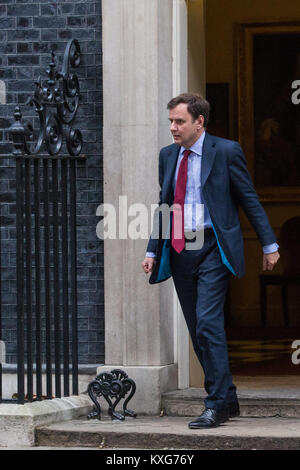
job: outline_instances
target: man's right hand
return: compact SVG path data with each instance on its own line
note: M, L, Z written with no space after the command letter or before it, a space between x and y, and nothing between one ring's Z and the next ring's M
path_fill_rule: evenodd
M155 263L156 262L155 258L150 257L146 257L143 262L142 265L142 267L145 273L148 274L148 273L152 273Z

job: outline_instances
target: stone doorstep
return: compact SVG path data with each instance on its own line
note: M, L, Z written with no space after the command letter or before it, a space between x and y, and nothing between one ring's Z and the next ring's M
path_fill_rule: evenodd
M279 416L283 418L300 417L300 401L293 400L249 399L239 399L240 409L240 415L246 417L266 417ZM204 405L203 403L188 401L171 399L169 400L165 398L162 401L162 409L164 414L168 416L197 416L201 414L204 409Z
M298 390L275 390L269 389L261 390L243 389L238 395L241 414L242 417L266 417L279 416L283 418L300 418L300 394ZM200 415L204 408L204 399L206 395L204 389L190 388L189 389L174 391L163 394L162 399L162 408L165 415L172 416L196 416Z
M53 424L36 428L35 434L37 446L60 447L89 447L103 449L111 448L134 449L244 449L261 449L265 450L286 449L300 449L300 420L291 418L248 418L242 417L233 419L216 428L201 430L189 430L188 423L191 419L187 417L151 417L139 416L135 419L129 418L122 422L116 421L104 417L102 421L81 419Z

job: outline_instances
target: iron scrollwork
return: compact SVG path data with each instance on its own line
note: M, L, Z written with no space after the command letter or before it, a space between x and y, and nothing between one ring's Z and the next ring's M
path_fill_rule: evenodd
M37 138L34 138L34 127L30 122L22 123L22 114L19 106L16 106L14 114L15 121L9 129L14 146L13 154L18 157L25 154L32 156L39 153L44 143L48 153L52 156L57 155L61 149L63 144L64 126L65 132L66 145L68 152L71 156L77 156L81 153L83 141L80 130L72 128L71 124L75 117L78 109L80 98L80 90L78 77L75 73L71 73L70 68L77 68L80 64L80 46L78 40L74 39L67 44L60 73L56 69L55 52L51 52L51 61L46 71L48 78L44 86L40 76L35 83L35 88L34 95L26 101L26 105L34 106L39 119L39 128Z
M98 375L88 386L88 393L95 406L93 411L87 415L88 419L96 418L101 419L101 409L98 398L102 396L107 402L109 406L108 411L109 416L113 419L124 420L125 416L136 417L137 414L134 411L127 409L127 405L133 396L136 390L135 382L131 379L128 376L125 372L119 369L115 369L110 372L104 372ZM115 410L120 401L126 397L128 395L123 404L123 413L116 412Z

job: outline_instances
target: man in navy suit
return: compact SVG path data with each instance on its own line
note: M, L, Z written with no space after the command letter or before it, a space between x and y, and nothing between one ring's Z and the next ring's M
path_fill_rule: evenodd
M241 206L255 230L263 249L263 270L272 270L279 258L278 245L266 214L260 203L247 168L246 161L240 145L236 142L213 136L206 132L209 115L209 103L199 95L186 93L173 98L168 104L170 128L174 140L173 144L161 149L159 159L160 206L165 205L174 208L170 226L171 236L163 235L150 237L145 258L142 264L145 273L151 273L150 283L160 282L172 276L174 283L195 351L204 371L205 379L204 385L207 393L204 412L188 425L192 429L215 427L240 413L236 390L229 367L226 336L224 329L224 306L230 275L241 277L245 274L243 243L237 206Z

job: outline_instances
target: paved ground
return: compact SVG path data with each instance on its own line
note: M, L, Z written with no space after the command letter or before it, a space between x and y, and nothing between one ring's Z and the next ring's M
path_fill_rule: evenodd
M217 428L202 430L189 430L188 423L192 418L182 417L166 417L139 417L135 419L127 419L123 422L115 421L106 418L101 421L88 421L84 419L54 424L39 429L37 433L38 441L41 446L46 446L50 443L55 446L89 446L101 448L112 448L116 446L120 448L171 449L300 449L300 419L286 418L235 418Z
M231 436L235 435L244 436L275 436L280 437L284 435L286 437L300 437L300 419L284 418L235 418L224 424L216 428L203 430L192 430L188 428L188 423L193 418L183 417L166 417L141 417L134 419L128 418L123 422L106 418L101 421L97 420L75 420L52 424L46 427L50 430L74 432L78 431L85 432L95 432L99 433L109 431L112 433L127 432L143 433L147 432L164 434L199 435L204 432L208 435L222 435Z

